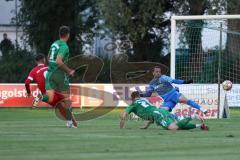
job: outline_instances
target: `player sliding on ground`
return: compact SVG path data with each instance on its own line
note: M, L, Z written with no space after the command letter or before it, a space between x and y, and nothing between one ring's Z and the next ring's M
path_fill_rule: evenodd
M120 128L124 128L125 122L129 114L132 112L144 120L148 121L148 122L143 128L143 129L147 129L150 125L151 124L155 122L156 124L161 126L165 129L172 130L186 130L190 129L199 128L203 130L208 130L208 128L204 123L203 119L199 117L200 121L201 119L202 124L195 124L189 123L192 119L191 117L185 118L181 120L179 120L175 119L175 116L171 115L171 113L165 109L159 108L158 108L150 103L145 99L144 98L140 98L140 95L138 91L136 91L131 94L132 102L132 104L128 106L125 110L126 111L121 114L120 127Z
M60 102L61 101L62 101L61 105L63 105L66 110L67 127L70 128L75 128L77 127L77 123L74 116L72 111L72 107L69 102L70 102L69 93L70 93L69 82L69 77L67 76L73 76L75 72L75 71L69 68L66 64L68 60L69 54L69 49L67 43L70 37L70 31L69 27L65 26L61 26L59 30L59 35L60 39L54 42L51 46L49 51L48 60L49 61L48 70L46 78L46 94L36 96L34 101L33 106L37 106L39 101L41 100L50 104L54 106Z
M153 92L155 92L160 96L163 98L164 102L161 106L161 108L165 109L171 112L174 107L175 107L177 103L183 103L188 105L196 109L201 111L205 114L207 114L207 110L205 109L201 106L196 103L192 100L186 98L183 94L179 92L178 88L173 87L172 84L172 83L177 84L188 84L193 83L193 80L187 80L189 81L174 79L168 76L164 75L161 74L161 68L157 66L153 68L153 75L154 77L150 83L146 90L146 92L141 92L139 88L137 86L136 89L140 92L140 96L143 97L149 97L151 96Z

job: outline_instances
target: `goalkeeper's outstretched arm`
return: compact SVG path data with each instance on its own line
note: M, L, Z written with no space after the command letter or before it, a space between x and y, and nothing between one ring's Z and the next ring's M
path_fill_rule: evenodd
M162 80L170 82L168 83L181 84L188 84L193 83L193 80L188 80L174 79L168 76L164 75L163 75L159 78Z
M172 83L177 84L189 84L193 83L193 80L183 80L173 79Z

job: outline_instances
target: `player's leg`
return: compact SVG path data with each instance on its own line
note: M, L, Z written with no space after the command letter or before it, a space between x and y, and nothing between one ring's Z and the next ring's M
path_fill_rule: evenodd
M49 104L53 107L54 107L56 112L55 112L57 116L61 119L66 121L67 119L67 114L65 105L68 105L65 103L69 103L68 104L70 103L66 102L65 97L64 95L58 92L54 91L53 100L50 102L47 103Z
M193 124L188 122L191 121L191 118L186 118L184 119L183 119L180 121L179 122L175 121L170 124L167 129L170 130L188 130L192 129L199 128L203 130L209 130L207 126L203 123L204 124Z
M170 91L172 92L167 95L163 96L164 102L161 106L161 108L168 110L170 113L172 110L176 105L179 101L179 97L180 98L182 94L180 93L176 90L172 91Z
M157 110L159 111L154 111L154 121L155 121L157 125L161 125L164 128L170 130L180 130L178 129L187 130L197 128L201 128L203 130L208 130L208 128L204 123L200 124L196 124L188 123L193 119L191 118L185 118L179 121L178 121L172 116L171 116L170 112L167 111L162 109Z
M62 113L66 113L67 126L70 128L75 127L77 127L77 123L73 115L71 103L69 96L70 90L69 81L68 77L64 74L60 73L55 73L50 76L52 77L47 76L46 81L46 88L52 88L53 90L53 92L49 93L47 90L47 94L49 97L49 102L53 105L55 106L57 102L62 101L59 106L63 106L58 108ZM54 100L54 99L56 99L55 103Z
M38 94L36 97L35 96L32 104L33 108L37 107L39 102L42 101L48 103L49 99L48 95L46 95L46 93L45 84L41 83L38 83L38 88L40 89L41 93L42 94Z
M55 91L54 92L53 99L50 104L50 102L48 103L54 107L58 102L59 102L65 99L65 96L59 92Z
M171 112L174 107L175 107L176 103L177 102L169 101L164 101L163 104L161 104L160 108L163 109L167 110L167 111Z
M48 103L51 104L53 102L54 98L55 91L53 90L48 90L47 89L46 94L48 98Z
M171 101L167 101L166 103L166 101L159 107L162 109L164 109L170 112L172 112L172 110L176 105L178 103ZM177 120L178 118L176 114L171 114L172 117Z
M54 89L56 88L56 84L54 80L54 77L52 77L52 74L48 72L46 76L45 85L43 84L38 84L40 91L41 89L42 95L40 94L38 94L38 96L34 98L33 105L33 107L37 107L40 100L41 101L48 103L52 103L54 96Z
M42 96L42 98L41 98L43 102L48 103L49 102L49 98L47 94L46 93L46 89L45 85L47 84L43 83L38 83L38 88L40 89Z
M71 128L76 127L77 127L77 122L74 117L73 114L72 110L71 101L69 97L69 92L63 92L63 93L52 90L51 91L47 91L47 93L51 99L49 100L49 104L54 107L56 108L54 109L59 110L56 112L58 117L60 116L61 120L62 119L67 121L67 127ZM59 114L60 112L60 115Z
M189 122L193 119L190 117L188 117L183 119L179 121L178 121L176 125L180 128L178 129L187 130L197 128L199 128L203 130L208 130L208 126L203 123L203 122L202 120L202 124L194 124Z
M60 111L61 114L67 122L67 127L70 128L75 128L77 127L77 123L73 115L72 107L71 106L71 102L70 100L65 98L66 99L64 99L57 104L61 103L60 104L60 106L59 104L57 109Z
M184 129L188 130L189 129L200 128L201 124L195 124L197 125L190 123L189 123L192 119L190 117L186 117L188 118L185 118L177 122L177 127L178 125L179 129Z
M69 103L65 103L66 115L67 122L67 126L70 126L71 129L72 123L74 127L77 127L77 122L73 113L71 100L70 99L70 88L69 81L68 77L64 76L64 80L61 82L58 83L62 85L59 86L59 89L64 96L65 98L64 100Z
M205 114L207 113L207 110L203 108L203 107L199 105L195 102L192 100L188 99L183 95L182 94L179 98L179 103L183 103L188 105L192 107L193 108L197 109L201 111Z
M173 122L169 125L167 129L170 130L175 131L179 129L179 128L176 123L176 121Z
M171 116L170 117L170 112L164 109L160 109L162 108L159 109L155 111L154 112L154 120L156 124L161 126L165 129L176 130L179 128L177 126L173 124L176 120Z
M34 98L33 102L32 103L33 108L34 108L38 107L38 103L41 101L46 102L44 103L49 103L49 96L46 92L46 94L39 94L35 97Z
M65 87L66 89L66 91L69 87L66 88L64 85L63 83L64 79L64 75L56 73L52 74L48 72L47 76L46 77L46 81L45 86L46 90L46 94L48 98L48 101L46 101L54 107L60 100L61 100L65 98L65 97L66 96L61 93L62 87ZM44 100L44 97L43 98Z
M37 106L38 102L41 101L42 101L49 104L53 107L60 101L64 99L65 98L64 95L53 90L48 90L45 94L41 95L40 93L37 97L34 98L33 106Z
M61 120L67 121L67 124L66 124L68 128L77 128L77 122L74 117L71 113L72 112L71 107L68 106L71 106L71 101L66 99L61 99L63 100L58 101L56 105L55 103L55 112L58 118L63 119ZM70 111L70 116L69 114Z

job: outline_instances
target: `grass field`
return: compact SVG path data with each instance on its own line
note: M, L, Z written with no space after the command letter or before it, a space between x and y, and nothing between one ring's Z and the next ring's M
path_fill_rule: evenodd
M69 129L65 127L65 123L55 117L53 110L49 109L41 109L37 110L25 109L0 109L0 160L10 160L14 159L23 160L33 160L37 159L42 160L67 160L71 159L78 160L110 160L115 159L120 160L153 160L157 159L168 160L239 160L240 154L240 109L231 110L231 119L209 120L207 122L211 129L209 132L197 130L172 132L164 130L154 125L147 130L142 130L138 128L142 125L142 121L128 121L126 129L120 130L118 125L119 123L119 113L114 111L100 118L80 123L78 129Z

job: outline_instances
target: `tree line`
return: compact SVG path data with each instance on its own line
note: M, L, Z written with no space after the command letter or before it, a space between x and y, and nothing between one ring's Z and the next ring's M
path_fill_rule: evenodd
M84 44L91 44L93 41L93 37L97 35L103 37L107 36L116 39L126 38L132 42L132 50L126 52L131 60L136 62L145 61L157 62L170 66L169 34L170 36L170 19L171 15L192 15L215 14L238 14L240 7L238 0L152 0L69 0L65 1L53 0L49 1L43 0L21 0L19 16L12 21L23 27L27 43L31 46L35 48L37 53L48 54L48 49L52 42L58 38L58 28L62 25L68 25L71 29L71 38L69 43L71 56L84 53L83 48ZM201 44L201 26L195 30L198 38L193 41L193 37L188 37L188 42L191 51L191 45ZM240 31L240 25L235 21L230 21L232 29L236 31ZM8 78L3 78L5 82L19 82L19 78L12 80ZM5 75L10 72L3 68ZM106 70L105 72L109 72L109 67L105 66ZM108 80L101 78L103 82ZM197 25L204 25L201 22ZM1 62L0 67L5 63ZM231 43L232 41L227 42Z

